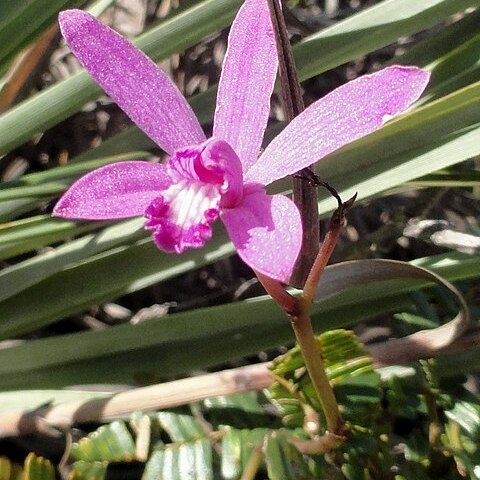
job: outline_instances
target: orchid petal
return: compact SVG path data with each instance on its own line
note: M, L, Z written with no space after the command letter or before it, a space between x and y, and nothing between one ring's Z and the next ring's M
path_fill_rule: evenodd
M171 180L162 164L152 163L141 161L128 161L107 165L95 170L77 180L61 198L54 208L53 215L60 217L74 219L99 220L115 219L143 215L147 207L164 189L169 187Z
M257 160L268 119L270 107L270 99L273 89L278 66L276 47L268 6L266 0L246 0L240 9L232 25L226 54L219 84L213 131L214 136L229 143L242 162L244 171L248 170Z
M299 212L291 200L282 195L267 196L262 188L249 189L251 185L246 187L243 202L236 208L222 210L221 217L226 227L230 237L240 257L253 269L265 275L287 284L292 273L302 243L302 226Z
M139 127L163 149L170 154L176 149L182 146L204 142L205 136L192 110L177 88L162 70L142 52L133 46L130 42L86 12L78 10L69 10L59 14L59 21L62 33L72 51L81 63L106 92Z
M380 128L387 120L403 111L421 95L429 80L429 73L414 67L392 66L374 74L361 77L338 88L313 104L297 117L272 141L258 161L245 175L245 181L253 181L266 185L278 179L294 173L310 165L339 148Z

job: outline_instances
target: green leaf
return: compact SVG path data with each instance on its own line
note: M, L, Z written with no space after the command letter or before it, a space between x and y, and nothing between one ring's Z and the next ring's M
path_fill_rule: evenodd
M0 118L0 129L2 136L0 143L0 156L27 140L35 133L47 129L63 120L78 111L85 103L99 95L100 89L89 76L86 72L81 72L45 90L6 112ZM206 36L226 27L232 20L241 0L204 0L179 14L165 20L158 26L139 37L135 43L140 48L148 55L156 61L163 59L174 53L180 52L196 43Z
M432 74L432 79L427 93L419 103L425 103L446 95L477 81L480 77L480 35L477 35L455 49L450 51L431 66Z
M84 174L92 170L111 163L127 160L132 160L145 158L150 156L150 153L145 151L133 151L128 153L85 161L73 161L67 165L50 169L44 172L34 173L22 176L20 179L2 183L0 186L0 202L28 197L40 197L45 196L49 198L64 191L72 182Z
M405 447L405 456L406 460L422 464L428 464L430 451L430 447L428 443L428 440L422 433L415 429L414 433L408 436Z
M416 0L404 0L400 3L396 0L385 0L347 19L321 31L304 40L295 50L295 60L302 80L312 77L367 53L377 50L394 42L401 36L407 36L430 27L451 15L471 6L478 6L480 2L476 0L427 0L420 2Z
M22 1L12 0L3 0L0 4L0 65L5 63L9 60L26 45L32 41L44 30L55 21L58 11L64 9L79 6L82 2L79 0L26 0Z
M329 378L332 382L341 384L347 378L372 372L372 361L364 347L356 338L354 333L346 330L334 330L323 333L319 338L320 342L320 346Z
M73 463L72 468L68 476L68 480L104 480L107 472L108 462L87 462L82 460Z
M257 427L271 426L274 422L267 416L265 411L259 403L259 394L256 392L247 392L247 393L209 398L203 402L203 410L209 421L215 428L221 426L229 425L239 429L243 429Z
M130 241L138 240L146 235L143 229L143 219L135 219L116 223L98 233L86 236L50 251L40 254L35 257L6 268L0 274L0 283L3 287L0 291L0 301L12 296L64 269L79 263L86 258L96 255L113 248L118 247ZM110 250L108 254L118 253L118 250Z
M462 170L441 170L436 172L419 178L406 183L405 186L408 188L418 188L433 187L442 188L469 187L480 186L480 172L476 171Z
M71 457L76 460L82 460L87 462L102 461L111 462L130 461L135 458L135 445L133 439L124 422L120 421L115 421L108 425L103 425L89 435L78 442L73 444L70 453Z
M7 222L14 219L23 214L30 211L38 206L42 202L43 198L35 198L31 199L26 199L7 201L0 203L0 222Z
M239 479L246 467L255 449L263 445L264 439L268 432L268 429L258 428L247 430L238 430L230 427L226 427L222 430L221 463L221 469L222 477L226 480L235 480Z
M276 434L271 434L267 436L264 448L266 465L267 465L268 477L271 480L302 480L312 479L311 474L304 458L296 448L288 442L281 432Z
M469 394L465 400L456 401L452 409L445 411L446 416L451 420L459 424L472 440L476 442L480 441L480 399L475 394Z
M201 439L189 443L170 447L164 450L157 451L153 453L146 465L142 480L156 480L162 478L174 480L213 480L212 465L212 449L208 439Z
M448 57L451 52L478 35L478 23L480 20L480 11L477 9L454 22L450 22L442 28L435 31L431 31L424 39L416 44L406 52L392 60L392 63L399 63L405 65L414 65L428 67L434 71L437 66L441 66L445 57Z
M356 425L370 425L379 412L381 397L379 374L373 371L372 361L363 345L358 341L353 333L345 330L333 330L324 333L317 338L319 352L321 352L328 378L334 387L336 396L344 418ZM322 415L320 404L309 377L305 370L305 365L299 347L294 347L285 355L274 360L271 369L276 379L270 390L271 397L278 406L285 424L291 427L303 427L308 411L305 407L305 403Z
M8 480L10 479L11 469L12 468L11 463L7 457L1 456L0 457L0 479L3 480Z
M23 478L26 480L55 480L55 471L53 466L50 461L42 457L37 456L31 452L25 460Z
M201 425L190 415L177 414L172 412L159 412L155 416L161 428L167 433L172 443L165 445L163 443L156 447L146 466L142 480L155 480L159 478L170 478L174 480L213 480L213 454L211 442Z
M14 222L7 224L0 225L0 259L8 258L49 244L77 236L83 233L87 233L100 227L108 224L108 222L88 223L80 223L51 217L50 215L41 215Z
M424 401L418 392L422 384L417 376L404 377L396 376L392 376L386 383L386 399L388 402L388 409L395 418L403 419L407 419L415 422L420 412L424 412L425 408Z
M170 412L159 412L154 416L159 425L170 438L170 442L166 445L162 442L158 443L146 464L142 479L147 480L161 478L169 478L181 480L193 479L204 480L213 479L212 468L212 449L211 442L198 422L188 415L183 415ZM136 458L137 453L134 440L125 423L119 420L101 427L73 445L71 451L71 457L77 460L73 465L71 480L81 480L88 478L103 479L109 462L129 462ZM150 437L151 432L150 427L147 432ZM149 437L148 443L152 442Z
M70 384L105 382L152 382L162 377L212 365L291 342L292 332L283 315L272 301L266 297L171 315L135 325L124 325L101 331L58 336L0 350L0 390L21 389L25 386L47 388ZM313 306L313 319L317 329L325 330L353 325L357 322L389 311L403 311L413 303L409 293L428 283L409 282L389 283L389 288L382 290L381 285L367 285L360 291L350 296L350 289ZM478 257L459 254L450 254L424 259L414 263L430 268L449 280L478 277L480 273ZM449 358L447 367L442 367L442 374L452 374L459 368L474 370L479 366L478 353L466 351ZM48 311L49 301L39 296L33 299L29 290L23 300L12 304L12 315L26 303L31 302L38 308L27 321L34 322L42 307ZM18 318L22 321L31 308L25 308ZM84 285L78 282L76 295L81 294ZM328 284L329 266L324 275ZM67 284L63 283L61 288L64 292ZM8 322L8 315L2 316Z
M160 412L156 414L156 418L161 428L167 432L172 442L186 442L195 440L206 435L204 431L197 421L192 416L179 414L171 412Z
M19 308L18 298L24 294L29 296L29 303L3 326L6 336L12 335L17 328L36 328L71 312L86 308L97 300L101 302L125 293L125 280L128 284L136 275L136 269L142 270L142 277L146 275L150 278L137 278L140 282L131 283L132 291L156 282L190 270L197 265L201 266L224 257L232 251L231 245L219 245L218 236L210 242L213 252L202 250L196 250L186 255L162 255L150 240L140 240L129 247L121 246L103 253L96 243L91 244L91 238L83 239L76 243L74 251L68 245L60 252L67 256L67 260L84 256L86 251L78 248L82 244L100 253L97 257L89 258L69 269L60 272L38 283L31 288L23 289L26 285L34 283L34 278L41 279L58 270L58 260L56 255L45 256L41 260L33 259L20 267L13 267L9 272L14 272L15 283L11 283L12 277L5 272L3 278L10 285L2 293L21 290L19 294L1 303L0 312L4 307L8 309L15 303ZM122 244L118 238L108 234L104 243ZM62 291L62 295L44 297L44 287L51 291ZM29 312L34 303L37 307L33 326ZM97 274L91 276L89 270L94 266ZM38 277L31 277L33 264ZM101 233L93 237L93 243L98 238L103 239ZM62 278L60 290L54 284ZM134 235L145 235L136 229ZM117 232L122 229L120 225L116 225ZM130 237L131 233L127 230L126 236ZM128 264L129 270L123 267ZM65 261L63 256L59 262Z
M480 476L480 451L478 447L478 440L474 440L476 436L478 439L478 432L473 432L474 438L472 438L469 427L465 425L465 418L461 415L459 424L456 418L445 424L445 434L442 439L445 446L454 456L459 470L466 470L472 479L477 480ZM478 407L478 396L474 402ZM457 413L462 414L461 408ZM458 425L462 425L462 430ZM471 393L468 396L473 397Z

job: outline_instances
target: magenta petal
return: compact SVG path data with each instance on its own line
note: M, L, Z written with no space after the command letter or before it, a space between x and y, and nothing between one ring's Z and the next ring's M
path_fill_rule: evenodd
M302 243L302 229L300 215L294 203L283 195L268 196L262 189L256 189L249 193L246 191L242 204L235 208L222 210L221 217L226 227L232 241L240 257L253 269L265 275L287 284L292 272Z
M246 0L240 9L230 31L228 47L219 84L213 132L214 136L228 142L241 160L245 172L257 160L268 119L270 107L270 99L273 89L278 65L276 47L268 7L265 0Z
M392 66L374 74L361 77L338 88L313 104L293 121L272 141L258 161L245 175L245 180L258 182L265 185L298 171L345 145L372 132L382 126L385 121L403 111L420 97L429 80L429 73L414 67Z
M170 154L176 149L184 146L204 142L205 136L192 110L177 88L162 70L142 52L121 36L89 14L79 10L71 10L60 13L59 20L62 33L73 52L82 64L105 91L136 124L163 149Z
M169 186L171 181L163 165L139 161L126 161L105 166L93 171L77 180L61 198L54 208L53 214L59 217L75 219L102 220L122 218L143 215L147 206Z

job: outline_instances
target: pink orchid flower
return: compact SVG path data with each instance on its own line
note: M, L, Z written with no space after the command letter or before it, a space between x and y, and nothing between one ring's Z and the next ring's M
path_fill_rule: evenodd
M394 66L372 75L361 77L341 87L310 106L278 135L259 157L260 149L269 114L270 100L278 68L275 42L267 4L262 0L246 0L232 24L227 51L219 85L212 137L207 139L188 103L164 72L124 38L83 11L73 10L62 12L59 19L62 33L74 54L105 91L135 123L170 156L166 164L137 161L120 162L97 169L76 181L55 206L54 215L66 218L101 220L145 215L147 229L152 230L155 243L163 251L181 253L186 249L202 247L212 234L211 223L220 216L240 257L255 270L276 280L288 283L302 243L302 227L300 215L292 201L283 195L267 195L264 187L274 181L298 171L346 144L381 127L385 120L400 113L419 97L428 82L429 74L414 67Z

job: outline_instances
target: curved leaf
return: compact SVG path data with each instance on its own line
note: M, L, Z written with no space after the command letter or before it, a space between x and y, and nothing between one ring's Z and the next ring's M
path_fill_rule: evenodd
M346 262L331 266L328 284L321 280L317 292L316 300L320 301L327 298L331 295L351 287L356 287L357 291L370 283L380 282L383 290L388 289L388 280L405 278L418 279L432 281L446 289L453 295L460 307L460 312L449 322L433 330L422 330L402 339L394 340L387 342L382 352L379 348L376 352L377 361L381 363L382 359L402 352L406 362L410 358L422 358L421 352L428 349L428 352L442 349L447 346L464 332L471 324L469 308L461 293L449 282L435 273L424 268L403 262L388 260L375 259Z
M30 388L99 382L155 381L159 375L166 376L216 364L293 341L291 329L276 305L267 296L247 301L181 313L134 325L124 325L101 331L58 336L0 350L0 390L23 388L27 383ZM314 306L313 315L315 327L322 330L345 327L379 314L403 309L411 305L413 301L409 293L429 284L426 280L389 282L388 289L381 283L367 285L359 292L356 288L345 290L341 295L333 296ZM478 277L480 273L479 257L459 254L450 254L424 259L415 263L433 270L449 280ZM42 296L34 299L39 308ZM328 281L329 266L323 278ZM29 293L24 301L33 301ZM23 303L14 303L17 310ZM471 363L472 370L480 364Z

